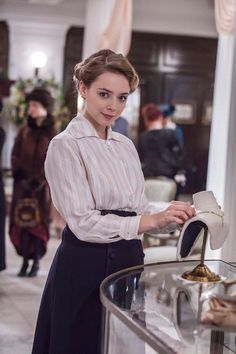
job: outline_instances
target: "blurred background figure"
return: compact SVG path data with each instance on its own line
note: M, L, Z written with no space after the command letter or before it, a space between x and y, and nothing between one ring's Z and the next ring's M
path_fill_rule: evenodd
M5 198L3 182L3 177L1 163L1 155L3 146L5 139L5 132L3 128L2 128L0 123L0 272L6 268L5 257L5 225L6 209ZM1 123L1 113L3 106L1 96L0 98L0 121Z
M47 242L49 238L49 227L51 202L48 187L44 173L44 162L48 145L51 139L56 135L56 131L52 114L54 102L54 100L49 92L42 88L35 88L26 98L28 109L28 116L27 123L23 125L16 137L12 152L12 169L14 182L13 189L13 195L10 216L10 238L18 254L23 257L23 264L17 276L36 276L39 268L39 259L45 254ZM33 259L33 264L28 274L27 271L29 264L29 259Z
M179 142L182 148L183 146L184 148L184 137L182 128L177 125L173 120L173 115L175 111L176 110L174 105L170 104L160 104L158 106L160 110L163 115L163 127L166 129L173 129Z
M163 115L158 106L153 103L149 103L142 108L141 112L146 130L140 134L138 145L138 151L142 165L142 167L145 178L164 176L173 179L181 167L183 155L182 153L182 149L174 131L171 129L163 129L164 121Z
M158 106L163 115L163 127L166 129L172 129L175 133L179 143L182 149L183 152L184 150L184 138L183 129L179 126L173 121L173 115L175 111L176 110L174 105L172 104L160 104ZM179 195L183 190L186 184L186 172L184 168L181 168L177 173L174 178L176 183L177 183L177 188L176 197L177 199Z
M128 137L129 135L129 126L128 122L124 117L120 116L121 117L117 118L112 126L112 130L116 132L120 133Z

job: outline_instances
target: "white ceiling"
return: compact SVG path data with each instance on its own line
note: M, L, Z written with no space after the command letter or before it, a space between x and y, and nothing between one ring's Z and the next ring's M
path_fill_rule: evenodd
M33 5L44 6L59 6L63 4L66 5L66 4L70 5L73 4L74 6L78 5L82 2L84 2L87 0L0 0L0 4L11 5L24 5L29 6Z
M46 5L58 5L64 2L76 2L76 0L2 0L1 3L5 4L9 3L14 4L20 4L18 3L25 4L29 4Z
M214 15L214 0L133 0L133 29L135 30L155 32L205 36L208 37L217 37ZM72 26L84 26L86 19L86 10L88 1L100 1L98 0L0 0L0 20L14 21L33 22L64 24Z

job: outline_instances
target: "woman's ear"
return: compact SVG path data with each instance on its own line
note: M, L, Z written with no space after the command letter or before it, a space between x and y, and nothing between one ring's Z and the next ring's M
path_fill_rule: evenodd
M83 81L80 81L79 84L79 92L82 98L84 99L86 98L86 94L87 88Z

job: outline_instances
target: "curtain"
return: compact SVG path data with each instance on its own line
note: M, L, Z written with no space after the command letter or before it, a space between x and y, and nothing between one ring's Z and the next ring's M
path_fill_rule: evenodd
M115 51L124 54L122 55L127 55L129 51L131 42L132 20L132 0L115 0L114 6L112 11L108 25L104 32L102 34L98 46L98 50L108 48Z
M130 47L132 26L132 0L86 0L86 12L85 27L83 45L83 59L87 58L88 56L101 49L108 48L117 52L127 55Z
M215 0L215 13L216 25L218 33L233 34L235 30L236 4L236 0Z

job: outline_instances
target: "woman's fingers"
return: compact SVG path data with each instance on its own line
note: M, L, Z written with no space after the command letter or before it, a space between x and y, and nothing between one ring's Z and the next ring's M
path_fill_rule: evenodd
M190 218L185 214L181 212L175 211L166 211L165 214L165 219L167 223L171 223L173 222L178 224L182 224Z
M169 207L164 211L165 217L165 221L166 219L167 224L173 222L178 224L182 224L188 220L189 219L193 217L196 213L195 209L188 203L182 202L174 202L169 205Z
M167 210L174 211L175 214L176 212L178 216L180 216L182 215L184 221L185 221L192 217L196 215L196 211L195 208L190 205L190 203L174 201L171 203L167 209Z
M155 219L157 223L157 227L166 227L168 224L173 223L180 224L180 225L187 221L189 219L196 215L196 212L194 208L189 203L177 201L172 201L174 202L171 202L167 209L157 214L155 214Z

